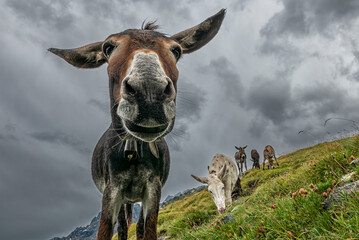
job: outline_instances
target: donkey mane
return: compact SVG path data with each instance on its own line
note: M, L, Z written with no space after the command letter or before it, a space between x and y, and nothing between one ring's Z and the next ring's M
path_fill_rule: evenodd
M156 24L157 20L146 22L146 20L144 20L141 26L141 30L151 30L153 31L158 29L159 27L160 26Z

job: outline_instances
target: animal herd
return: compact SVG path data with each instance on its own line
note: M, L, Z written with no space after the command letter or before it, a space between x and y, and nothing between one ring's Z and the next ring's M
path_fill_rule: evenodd
M263 170L265 170L265 162L268 161L268 169L272 169L274 168L274 164L273 163L275 159L277 166L279 166L279 164L275 155L275 153L274 148L270 145L268 145L264 148L263 153ZM234 157L236 161L238 168L240 172L243 172L243 163L247 172L247 167L246 162L247 156L245 152L247 145L243 147L239 147L235 146L235 149L239 150L235 153ZM253 164L252 168L256 168L260 169L260 163L259 165L260 156L257 150L252 148L251 153L251 159L250 159L253 163ZM241 166L238 165L241 164Z
M214 156L208 168L209 177L199 177L195 175L191 175L195 180L208 185L208 189L216 206L219 213L223 213L232 203L232 196L237 194L242 189L240 183L240 177L243 172L243 163L247 171L246 161L247 157L245 150L247 146L239 147L235 146L236 151L234 155L236 163L237 163L238 171L234 162L230 157L219 153ZM268 160L268 169L274 169L274 159L279 167L279 164L276 158L274 149L271 145L267 145L264 149L263 154L263 170L265 170L265 161ZM252 168L256 168L260 169L260 155L256 149L251 149L251 161L254 163Z
M49 51L60 57L70 64L78 68L96 68L106 63L109 82L109 88L111 123L98 142L94 150L92 160L92 178L99 191L103 194L102 201L102 209L97 240L111 240L113 231L117 221L118 225L118 239L127 239L127 233L131 224L133 203L142 202L139 218L136 229L136 239L141 240L157 240L157 223L161 190L168 178L170 166L170 157L168 147L164 137L173 130L176 114L176 104L178 73L177 64L183 54L189 54L201 48L214 38L221 26L226 10L222 9L216 14L208 18L199 24L173 35L168 35L156 31L157 27L153 22L147 23L140 29L128 29L122 32L110 35L105 40L89 44L78 48L66 49L49 48ZM234 162L231 158L221 154L217 154L208 168L209 178L193 176L196 180L207 184L220 213L232 204L232 193L240 191L240 179ZM243 172L243 163L247 171L245 148L237 148L236 159L237 167ZM265 160L269 161L269 167L273 169L273 159L277 161L272 147L266 146L264 153L263 169ZM251 154L254 167L259 167L259 157L258 152L254 150Z

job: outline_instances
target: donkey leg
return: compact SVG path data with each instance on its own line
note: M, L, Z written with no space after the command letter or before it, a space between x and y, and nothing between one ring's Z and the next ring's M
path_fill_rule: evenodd
M247 170L246 159L245 161L244 159L244 164L247 172Z
M144 239L147 240L157 240L157 221L159 208L159 204L161 196L161 191L162 185L159 179L159 177L153 177L152 181L147 183L147 189L145 197L145 199L143 202L144 225L145 226L144 231Z
M277 164L278 167L279 165L279 164L275 155L274 154L274 158Z
M239 162L237 162L237 166L240 174L241 170L241 169L239 165Z
M127 240L128 227L126 219L126 209L125 204L123 204L119 212L118 219L118 226L117 230L118 234L118 239L121 240Z
M140 211L140 213L136 228L136 236L137 240L143 240L144 238L144 223L143 210L143 206L142 204Z
M126 204L125 207L126 220L128 228L130 227L132 223L132 219L133 205L131 204Z
M103 194L102 203L102 210L101 215L98 232L97 236L97 240L111 240L112 238L114 225L116 221L119 212L118 207L121 206L120 202L117 202L118 200L117 196L112 191L110 187L106 187Z
M232 204L232 191L231 186L232 185L228 184L227 185L225 188L225 206L227 210Z
M266 158L264 158L263 163L263 170L265 170L265 164Z

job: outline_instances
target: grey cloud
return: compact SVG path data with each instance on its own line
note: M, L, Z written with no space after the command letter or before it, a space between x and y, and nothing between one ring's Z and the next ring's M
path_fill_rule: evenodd
M10 124L6 124L0 132L0 140L13 141L19 141L19 139L16 135L16 129L14 125Z
M220 87L219 91L223 90L226 97L236 104L240 104L242 101L243 86L240 77L238 73L230 62L226 57L222 56L214 60L211 60L209 64L205 66L199 66L198 72L207 74L205 75L211 74L211 78L215 81L219 82Z
M291 106L290 101L291 98L290 93L290 83L285 79L276 79L256 78L253 82L248 91L246 101L246 109L253 111L257 111L278 125L288 117L288 106Z
M109 102L104 102L97 99L91 99L86 102L90 105L91 105L95 107L106 114L109 114L110 112L109 107L110 109L110 105Z
M35 132L29 133L29 137L30 136L37 140L50 143L57 144L62 144L68 146L81 153L84 154L88 155L91 151L91 150L83 146L83 143L74 137L68 134L66 134L60 131L44 131L42 132Z
M205 92L197 86L192 83L189 80L181 78L178 83L177 104L177 115L176 119L181 120L186 118L186 121L199 119L205 99Z
M177 99L176 122L173 131L169 134L168 138L169 144L174 151L181 151L183 141L187 141L190 137L191 134L188 130L188 126L194 121L198 121L200 120L203 107L206 101L205 97L206 93L201 89L195 85L185 78L179 79L177 94Z
M27 24L42 26L46 26L60 30L68 26L73 23L74 17L69 12L71 6L70 6L69 2L62 1L54 2L50 5L48 1L39 0L41 1L7 1L6 3L9 8L17 15L22 19L24 19Z
M340 25L342 24L347 25L351 21L355 19L359 12L359 3L354 0L343 1L333 0L327 0L311 1L307 0L303 1L288 0L280 2L283 4L283 10L273 16L262 30L260 34L272 38L287 34L293 35L297 37L304 37L310 33L319 32L323 33L333 24Z

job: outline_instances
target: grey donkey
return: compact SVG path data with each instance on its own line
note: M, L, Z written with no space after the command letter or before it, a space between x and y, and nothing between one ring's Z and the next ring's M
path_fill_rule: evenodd
M209 177L199 177L195 175L191 175L194 179L200 182L208 185L208 191L210 192L214 202L216 205L219 213L222 214L226 209L232 205L232 193L238 192L241 188L240 184L240 180L234 161L230 157L223 154L218 153L213 157L210 167L208 165Z

